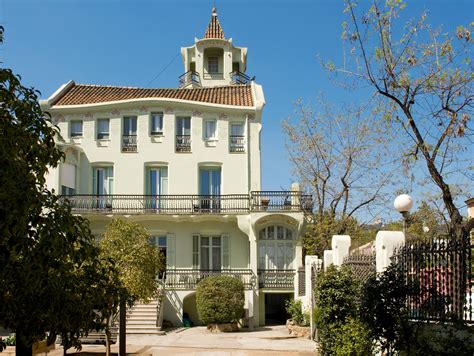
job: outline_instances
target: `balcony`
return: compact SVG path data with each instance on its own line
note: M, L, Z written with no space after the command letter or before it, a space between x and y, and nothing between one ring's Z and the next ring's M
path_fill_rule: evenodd
M189 135L176 135L176 152L184 153L188 153L191 152L191 136Z
M137 135L123 135L122 138L122 152L137 152Z
M274 289L294 289L294 282L295 270L260 270L259 268L258 272L259 288Z
M234 71L230 73L231 80L231 84L234 85L246 85L250 83L253 79L250 78L250 77L243 73L239 71Z
M233 135L229 137L229 151L232 153L240 153L245 152L245 136L241 136Z
M249 194L207 195L192 195L188 194L172 195L136 195L124 194L102 195L65 195L60 197L60 201L68 201L74 213L93 214L167 214L171 215L220 214L246 214L252 212L296 212L300 211L311 212L312 208L312 200L311 196L292 191L273 192L255 191Z
M254 289L256 285L256 278L250 269L233 269L213 270L191 269L170 269L166 271L165 285L167 289L184 290L195 290L198 283L205 278L210 276L221 275L230 276L241 280L245 289Z
M179 88L184 88L188 86L197 87L201 87L201 83L199 73L195 71L190 70L180 76L179 77Z

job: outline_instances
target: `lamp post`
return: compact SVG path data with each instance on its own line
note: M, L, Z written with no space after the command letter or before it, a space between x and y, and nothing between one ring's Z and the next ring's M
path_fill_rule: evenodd
M402 214L403 218L403 232L405 236L406 234L407 223L406 221L407 215L413 206L413 201L411 197L409 195L405 194L400 194L402 195L397 196L394 202L394 207L398 212Z

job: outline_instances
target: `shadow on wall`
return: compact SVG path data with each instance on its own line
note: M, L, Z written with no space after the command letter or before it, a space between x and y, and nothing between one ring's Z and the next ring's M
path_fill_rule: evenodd
M168 320L175 326L181 326L183 323L182 317L183 309L183 305L176 291L171 290L167 290L166 293L163 306L164 314L164 319Z
M197 310L196 299L196 293L192 293L184 298L183 303L183 323L186 324L186 320L190 322L190 326L193 326L202 325L202 323L199 318Z

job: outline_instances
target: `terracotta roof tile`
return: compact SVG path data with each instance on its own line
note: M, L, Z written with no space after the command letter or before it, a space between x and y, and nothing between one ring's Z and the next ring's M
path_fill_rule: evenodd
M252 107L253 101L251 85L228 86L205 88L179 89L138 88L134 87L102 86L96 85L74 84L69 90L51 104L56 106L94 104L133 99L159 98L164 99L174 99L198 102L235 106Z
M205 39L224 39L224 33L221 26L217 16L217 12L215 6L212 11L212 15L208 27L204 36Z

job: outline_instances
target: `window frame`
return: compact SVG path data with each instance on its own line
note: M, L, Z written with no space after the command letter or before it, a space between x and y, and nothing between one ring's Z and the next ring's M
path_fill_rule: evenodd
M149 123L150 131L149 129L150 135L151 136L163 136L164 128L164 113L161 111L155 111L150 113L150 119ZM154 119L158 116L160 116L160 130L158 131L154 131Z
M96 123L96 139L99 140L110 140L110 119L108 118L97 118ZM107 132L101 132L100 129L100 122L104 122L105 120L107 123ZM105 135L101 137L100 136L100 135ZM106 138L105 136L106 134Z
M69 129L70 137L73 138L79 138L83 137L83 120L71 120L70 123L70 131ZM80 133L78 132L74 132L73 129L74 125L72 124L77 124L80 123Z
M219 69L219 56L215 55L209 55L207 58L207 70L208 74L213 75L215 75L220 74ZM212 62L211 60L212 58ZM214 61L215 59L215 63ZM215 68L215 72L214 70Z
M204 119L203 122L203 139L206 141L217 141L218 139L218 124L216 119ZM213 136L209 136L207 135L208 131L207 130L207 125L210 123L214 123L214 127Z

